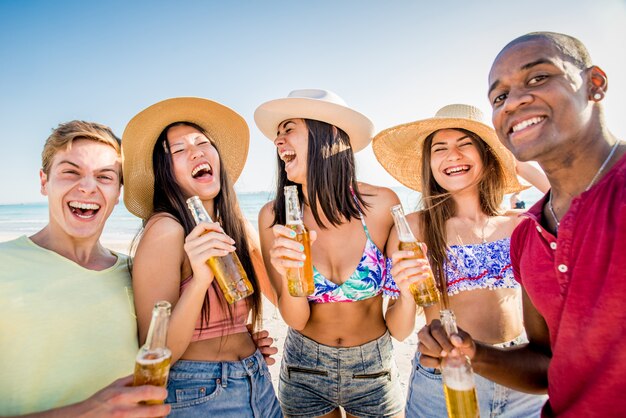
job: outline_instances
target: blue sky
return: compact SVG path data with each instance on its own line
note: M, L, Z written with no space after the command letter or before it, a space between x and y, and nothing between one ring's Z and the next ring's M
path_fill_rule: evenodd
M274 147L255 127L252 113L261 102L287 95L294 88L325 88L335 91L350 105L370 117L378 129L431 116L443 105L458 102L476 104L490 117L486 95L488 71L495 55L510 39L533 30L548 30L567 33L580 38L588 47L594 60L609 74L609 91L605 101L608 126L619 138L626 139L626 55L622 50L626 40L626 4L625 0L493 1L324 1L106 1L0 1L0 115L2 150L0 154L0 204L42 201L37 182L41 148L51 129L61 122L79 118L108 124L120 137L127 122L140 110L162 99L178 96L198 96L213 99L235 109L247 120L251 130L251 147L246 167L236 187L240 191L271 190L274 179ZM360 180L390 186L399 185L377 165L370 147L356 155Z

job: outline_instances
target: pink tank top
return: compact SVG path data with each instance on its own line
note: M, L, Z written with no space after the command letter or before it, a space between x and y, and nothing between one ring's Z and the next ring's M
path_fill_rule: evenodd
M232 320L225 309L226 301L217 294L221 292L214 281L208 289L209 303L209 322L204 324L204 329L200 316L197 320L195 330L191 340L192 342L239 333L248 332L246 325L248 318L249 311L246 299L240 300L233 305L232 316ZM180 294L182 294L193 276L189 276L181 283Z

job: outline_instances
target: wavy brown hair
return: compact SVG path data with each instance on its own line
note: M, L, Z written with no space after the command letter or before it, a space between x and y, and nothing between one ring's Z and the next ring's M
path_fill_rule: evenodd
M428 257L435 276L444 295L447 295L444 263L448 261L446 249L447 251L446 222L456 214L457 209L451 193L438 184L433 176L430 162L431 148L434 136L439 131L435 131L424 140L422 151L422 201L424 207L419 218L422 237L428 248ZM453 130L461 132L469 137L478 150L483 166L482 171L478 179L479 198L481 211L488 216L494 216L499 215L505 189L505 173L501 163L494 153L491 147L472 131L458 128Z

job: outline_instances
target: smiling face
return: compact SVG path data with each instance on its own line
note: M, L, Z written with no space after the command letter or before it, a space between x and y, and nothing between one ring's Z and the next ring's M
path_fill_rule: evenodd
M432 174L435 180L441 187L450 192L461 190L473 184L477 184L483 169L483 165L479 151L472 138L465 133L454 129L443 129L435 133L432 140L430 151L430 166Z
M47 173L42 170L40 174L42 194L48 197L50 221L50 227L72 238L87 239L100 237L106 221L119 200L121 181L121 161L117 152L112 146L92 140L81 139L73 141L66 149L56 150Z
M167 130L167 140L172 158L173 174L185 198L197 195L203 200L213 199L220 191L220 159L216 149L205 135L195 128L187 125L175 125Z
M285 164L285 171L289 180L299 184L306 184L307 174L307 163L309 132L308 127L303 119L289 119L280 123L278 127L277 136L274 141L279 157Z
M549 159L565 152L565 148L590 136L592 127L591 121L593 110L589 100L589 88L588 71L581 69L558 50L554 43L547 39L539 37L512 44L501 52L492 66L489 77L489 98L492 105L492 121L499 138L503 143L521 161Z

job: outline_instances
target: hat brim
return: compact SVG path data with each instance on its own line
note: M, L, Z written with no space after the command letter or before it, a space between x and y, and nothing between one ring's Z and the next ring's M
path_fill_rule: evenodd
M525 189L519 182L516 175L514 157L500 142L494 130L490 127L480 122L462 118L441 118L435 117L391 127L382 131L375 136L372 142L372 148L377 159L389 174L408 188L422 192L422 153L424 140L433 132L444 129L464 129L475 133L492 149L495 155L500 161L505 174L505 193L511 193Z
M233 110L219 103L207 99L192 97L181 97L164 100L148 107L133 117L126 127L122 136L122 148L124 187L124 203L129 211L144 220L149 218L153 212L154 174L152 160L153 150L159 136L165 127L176 122L190 122L203 128L219 150L221 161L231 181L235 183L242 171L247 158L249 143L249 129L244 119Z
M321 121L337 127L346 132L349 137L353 152L357 152L365 148L371 141L374 134L374 127L370 119L361 113L340 104L309 98L282 98L269 101L259 106L254 113L254 119L260 131L273 142L277 135L278 125L288 119L301 118Z

